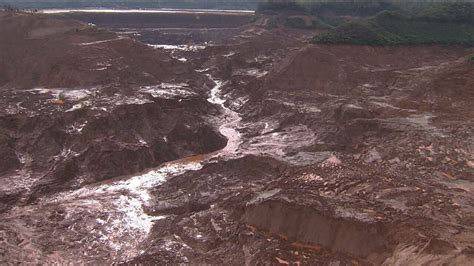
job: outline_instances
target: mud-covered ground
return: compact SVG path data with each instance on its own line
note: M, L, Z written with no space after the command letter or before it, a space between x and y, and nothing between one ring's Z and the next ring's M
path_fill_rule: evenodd
M474 49L461 47L418 46L376 47L309 44L308 40L318 32L292 29L267 24L268 18L259 16L230 28L208 22L189 29L156 23L143 26L134 23L112 26L117 34L58 17L0 14L2 32L22 32L9 42L0 42L10 52L0 49L1 112L0 211L0 261L6 263L169 263L321 265L388 264L448 264L469 265L474 258L474 143L473 134L474 66L465 60ZM46 50L20 50L22 41L28 47L41 47Z

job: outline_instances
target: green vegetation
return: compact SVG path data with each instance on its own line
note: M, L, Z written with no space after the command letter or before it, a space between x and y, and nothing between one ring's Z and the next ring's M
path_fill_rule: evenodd
M412 44L434 44L459 45L474 46L474 3L464 3L444 4L434 5L415 15L409 15L405 13L389 11L383 11L376 15L369 18L343 24L332 30L327 33L316 36L313 41L317 43L342 43L366 45L389 45Z
M453 3L442 3L430 6L427 9L420 12L419 18L430 21L445 22L450 22L467 23L474 24L474 4L471 2L455 2Z
M308 21L301 17L289 17L285 19L285 26L293 28L302 29L329 29L333 28L333 27L318 19L314 18Z
M257 10L263 12L272 11L276 12L287 11L294 11L305 12L306 10L305 6L301 4L296 1L290 0L262 0L257 3L259 4L258 5Z
M389 1L368 0L358 1L303 1L302 3L311 13L316 15L323 16L329 14L337 16L362 16L362 17L375 15L379 12L386 10L396 10L397 8L394 4Z
M303 11L312 15L325 16L329 15L334 16L358 16L363 17L372 16L382 11L393 11L398 10L413 11L413 12L427 8L427 6L431 6L433 1L426 0L424 1L402 0L347 0L341 1L319 0L260 0L257 8L259 12L276 11Z
M310 24L309 26L303 18L297 17L288 17L290 18L286 18L285 23L286 26L288 27L305 29L307 28L311 28Z

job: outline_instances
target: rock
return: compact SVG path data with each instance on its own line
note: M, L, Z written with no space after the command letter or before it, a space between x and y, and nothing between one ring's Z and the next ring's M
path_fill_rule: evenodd
M374 148L373 147L365 156L364 161L368 163L378 162L382 161L382 157L378 151Z
M467 159L466 164L469 168L473 168L474 170L474 161L470 160L468 160Z
M352 104L344 104L336 111L337 117L338 115L338 120L345 121L361 118L372 118L373 116L370 111L360 106Z
M393 164L397 164L401 162L401 160L397 157L394 158L389 160L389 162Z
M324 167L334 167L341 164L342 163L340 159L333 155L334 156L332 156L321 163L321 166Z

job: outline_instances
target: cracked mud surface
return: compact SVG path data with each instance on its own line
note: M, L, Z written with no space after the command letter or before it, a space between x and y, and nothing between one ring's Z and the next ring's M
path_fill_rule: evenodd
M267 27L259 17L256 22L233 25L233 30L163 29L149 30L132 23L113 27L118 34L62 19L1 14L1 30L7 32L20 25L29 25L14 40L54 51L57 57L31 49L23 61L13 60L21 52L1 41L10 52L1 54L0 64L16 66L1 72L0 152L3 159L0 163L0 261L6 263L117 263L304 264L469 264L474 254L473 186L474 172L473 107L474 67L463 59L474 51L470 48L428 46L382 47L310 45L307 41L314 32Z

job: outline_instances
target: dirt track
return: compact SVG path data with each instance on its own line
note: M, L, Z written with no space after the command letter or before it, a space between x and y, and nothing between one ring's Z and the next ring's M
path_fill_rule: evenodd
M4 110L0 143L5 160L0 163L2 178L2 211L0 255L5 262L25 261L26 257L32 262L136 263L325 264L468 264L473 258L474 235L473 196L474 168L473 109L474 67L464 59L474 50L460 47L417 46L407 47L318 46L307 43L313 32L268 27L258 22L240 26L237 32L201 33L195 29L150 34L149 29L134 28L128 36L155 44L189 44L204 48L154 49L136 41L94 28L76 31L82 24L25 18L0 17L14 22L48 24L18 36L18 42L33 34L35 44L66 55L68 70L50 73L51 62L42 63L31 72L23 71L25 78L6 72L0 72ZM83 69L103 61L105 56L109 63L107 75L98 71L91 75ZM220 134L230 129L233 149L214 152L226 145ZM163 165L149 172L142 169L189 155L208 153ZM40 55L30 52L26 65L39 59L51 60L51 54ZM28 185L18 187L18 179ZM223 100L226 108L215 105ZM133 28L129 24L118 28Z

